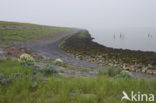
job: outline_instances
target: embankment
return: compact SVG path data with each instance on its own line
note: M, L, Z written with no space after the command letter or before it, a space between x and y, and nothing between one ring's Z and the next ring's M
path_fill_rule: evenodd
M137 72L141 72L145 73L152 74L156 75L156 53L154 52L148 52L129 50L117 49L111 48L104 46L92 41L93 39L89 33L89 32L85 30L80 32L79 32L64 40L60 47L69 54L76 58L80 60L83 60L91 63L100 65L104 66L108 65L112 65L116 67L119 67L126 70Z

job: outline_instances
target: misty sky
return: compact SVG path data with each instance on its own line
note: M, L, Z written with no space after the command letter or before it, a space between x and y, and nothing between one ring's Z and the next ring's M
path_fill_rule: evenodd
M33 23L60 26L76 27L85 28L106 28L127 27L156 27L156 0L0 0L0 20L11 21L16 21Z

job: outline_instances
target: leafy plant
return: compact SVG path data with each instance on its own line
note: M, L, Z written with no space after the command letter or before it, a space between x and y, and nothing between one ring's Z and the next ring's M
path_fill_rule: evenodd
M107 67L109 68L103 68L99 69L98 74L101 75L106 75L112 77L113 77L121 73L122 70L119 68L118 69L114 68L111 66Z
M32 89L33 88L37 87L38 83L35 81L34 80L31 84Z
M64 61L62 60L58 58L58 59L55 60L55 65L61 66L65 63L62 62Z
M130 79L134 78L132 74L128 71L122 71L121 73L116 76L116 78L121 78Z
M0 81L3 80L4 76L1 72L0 75Z
M18 60L19 62L22 66L27 66L25 67L29 66L27 67L34 65L35 60L34 59L31 55L27 54L22 54Z
M51 64L47 64L44 68L40 68L40 70L43 74L48 75L58 73L58 71L53 68L55 67Z

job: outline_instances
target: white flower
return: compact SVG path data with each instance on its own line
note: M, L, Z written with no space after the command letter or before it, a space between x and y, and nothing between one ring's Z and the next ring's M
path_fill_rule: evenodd
M18 60L20 64L27 66L33 65L35 60L34 59L31 55L24 53L26 54L22 54Z
M59 58L54 61L56 62L62 62L63 64L63 60L62 60Z
M55 60L55 64L58 65L62 65L63 64L63 60L62 60L59 58Z

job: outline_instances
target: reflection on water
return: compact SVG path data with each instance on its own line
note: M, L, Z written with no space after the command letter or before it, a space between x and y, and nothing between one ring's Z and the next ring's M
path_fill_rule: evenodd
M156 53L156 28L132 28L128 29L101 29L103 30L98 29L94 30L90 30L90 32L95 39L94 41L98 42L99 43L104 45L104 46L116 48L128 49L135 50L151 51L155 51Z

